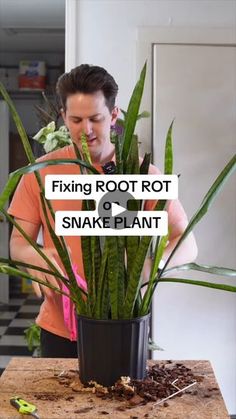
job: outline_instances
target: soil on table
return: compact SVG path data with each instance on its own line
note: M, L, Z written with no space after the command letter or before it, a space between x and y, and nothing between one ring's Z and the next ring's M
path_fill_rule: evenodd
M74 392L88 392L95 394L98 398L114 400L125 401L127 402L119 408L122 410L128 406L132 407L145 404L149 402L157 402L162 400L164 401L164 406L168 406L168 402L162 399L165 399L177 393L175 396L180 396L184 393L179 391L189 386L190 387L183 392L190 394L196 394L196 389L193 384L203 380L203 376L196 375L192 370L181 363L174 363L171 361L165 361L165 363L155 363L155 365L150 365L147 370L147 375L145 379L141 380L135 379L131 379L128 377L122 377L111 387L104 387L95 382L91 382L86 386L81 383L79 379L78 371L73 370L65 371L58 376L59 383L67 387L71 387Z

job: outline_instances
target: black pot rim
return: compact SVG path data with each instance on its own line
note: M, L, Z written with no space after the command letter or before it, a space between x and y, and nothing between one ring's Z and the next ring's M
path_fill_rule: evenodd
M78 319L81 319L87 321L91 323L93 322L101 324L107 323L109 324L113 323L117 324L121 323L140 322L144 320L145 319L150 318L151 313L149 311L149 313L143 316L136 317L127 319L97 319L90 317L76 314Z

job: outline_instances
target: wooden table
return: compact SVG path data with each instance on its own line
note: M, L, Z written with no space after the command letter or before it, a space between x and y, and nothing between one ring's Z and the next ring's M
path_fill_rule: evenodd
M0 378L0 419L18 419L32 416L21 416L9 403L10 397L17 395L37 406L40 419L66 418L71 419L78 418L93 419L104 418L121 419L125 418L134 419L148 418L169 419L225 419L229 417L211 366L208 361L180 361L186 366L191 368L196 375L203 376L202 380L195 385L192 394L184 394L180 397L175 397L168 400L168 406L164 407L163 403L155 406L152 401L143 406L137 406L124 411L119 410L124 402L113 400L103 400L90 393L74 392L72 388L60 383L57 376L63 371L76 370L78 366L78 361L74 359L51 359L29 358L13 358ZM148 361L152 364L156 361Z

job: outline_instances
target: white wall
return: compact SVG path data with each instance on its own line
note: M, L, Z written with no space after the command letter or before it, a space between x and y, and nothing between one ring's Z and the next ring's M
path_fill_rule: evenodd
M74 17L77 30L76 34L77 38L74 52L76 59L76 64L87 63L104 66L116 79L120 88L120 106L126 108L132 88L137 76L136 55L138 28L144 26L163 26L167 27L176 26L202 26L209 27L220 26L227 27L236 25L236 4L234 0L221 1L215 0L202 1L194 0L89 0L66 0L71 7L76 2L76 13ZM70 68L69 61L66 68Z
M130 0L126 1L122 0L67 0L67 9L73 8L74 14L70 16L70 34L74 26L76 38L71 40L75 52L66 50L67 71L76 64L89 63L104 66L116 79L120 87L118 105L125 109L142 63L146 59L140 60L140 31L141 27L158 28L169 28L171 32L175 27L187 29L198 32L200 28L236 28L236 1L212 0L207 1L181 0ZM223 393L229 413L236 414L235 383L235 332L228 333L226 337L221 329L223 323L212 326L212 322L208 322L213 328L208 345L217 354L218 362L215 371ZM226 301L223 294L217 296L210 290L206 290L204 300L199 289L195 290L192 302L187 287L183 290L174 285L172 291L182 302L182 306L192 304L193 308L192 323L195 328L201 330L199 319L205 324L200 335L202 340L209 339L206 324L214 315L214 311L222 311L222 322L227 321L224 314L231 315L235 312L235 295L231 295ZM187 334L183 339L183 349L176 353L176 357L191 359L191 352L196 359L196 352L187 349L188 339L186 326L182 325L183 332ZM224 358L224 353L217 346L217 341L222 331L222 336L230 346L230 355L222 368L220 360ZM150 122L146 131L148 139L145 144L150 147ZM147 109L146 104L151 104L151 94L147 93L149 97L142 109ZM203 350L198 354L201 359L205 356ZM173 315L181 318L180 313L173 311ZM157 355L165 358L165 352ZM185 324L191 324L189 317ZM147 88L150 92L150 80ZM160 316L159 321L166 320ZM70 38L66 44L70 45ZM217 171L219 167L211 169ZM204 192L206 186L202 184ZM160 297L163 292L160 288ZM228 265L228 259L224 263ZM203 347L199 342L199 348ZM226 310L228 304L230 309ZM150 50L146 55L150 55ZM232 229L236 226L232 224ZM196 342L200 340L196 338Z
M154 90L156 94L155 106L153 110L154 126L154 160L159 166L162 162L164 140L167 128L174 115L175 119L173 134L174 144L174 165L176 173L181 173L179 184L179 196L189 216L193 214L207 190L226 163L235 152L236 112L236 46L182 45L157 45L155 47L154 72ZM165 352L154 355L172 359L210 359L228 407L231 411L235 411L236 397L236 294L177 284L162 284L157 290L153 305L153 329L155 338L161 347L165 348ZM236 211L235 186L236 176L232 176L222 190L207 214L194 230L199 249L198 263L222 266L235 266L236 232ZM235 284L235 277L230 280L216 275L211 276L197 272L180 273L181 278L191 278ZM212 30L201 29L202 42L208 43ZM191 43L192 32L188 30L187 42ZM175 39L179 31L175 29ZM218 32L222 37L222 29ZM160 32L156 39L160 40Z
M65 0L42 0L38 1L20 0L0 0L0 51L14 52L19 51L44 52L46 51L54 53L63 51L64 47L65 6Z

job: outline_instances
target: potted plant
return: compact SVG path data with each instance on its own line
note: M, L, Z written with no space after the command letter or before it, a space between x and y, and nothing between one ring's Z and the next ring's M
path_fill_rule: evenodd
M76 277L64 238L56 235L50 221L48 214L55 220L55 215L49 200L45 199L44 188L40 176L40 169L48 165L71 163L79 165L82 173L100 174L91 163L85 136L82 136L82 154L74 143L76 159L67 160L49 160L42 162L35 162L24 128L8 95L3 86L0 86L1 93L8 104L22 140L30 164L12 173L0 197L0 209L3 214L19 231L48 264L48 270L18 261L0 258L0 272L27 278L47 286L70 300L74 304L78 318L79 337L78 341L81 382L93 380L105 385L111 385L122 375L128 375L134 378L144 378L146 369L149 315L153 295L160 282L175 282L184 283L227 291L236 292L236 286L196 280L183 279L171 277L172 271L190 269L216 275L235 276L236 271L228 268L203 266L192 263L168 269L169 262L183 241L205 214L228 178L236 168L236 156L233 157L219 175L207 193L163 267L159 269L161 259L168 240L168 236L154 238L150 236L130 237L110 236L101 241L98 237L82 236L82 250L86 284L83 283L83 279ZM22 175L34 171L41 191L41 201L50 234L63 266L63 275L53 264L34 241L29 238L17 223L6 211L4 207ZM114 132L111 139L115 145L115 173L119 175L128 174L147 174L150 163L150 155L146 154L140 165L138 154L138 138L134 133L137 120L140 118L139 111L145 81L146 63L134 90L122 123L122 133ZM165 174L173 174L172 123L167 134L165 152ZM21 267L38 270L54 276L58 282L58 287L42 281L25 272ZM153 260L148 283L142 284L141 273L152 242L154 245ZM141 208L141 200L129 203L129 210L137 210ZM168 202L159 199L156 205L155 210L163 210ZM84 200L82 209L93 209L91 202Z

